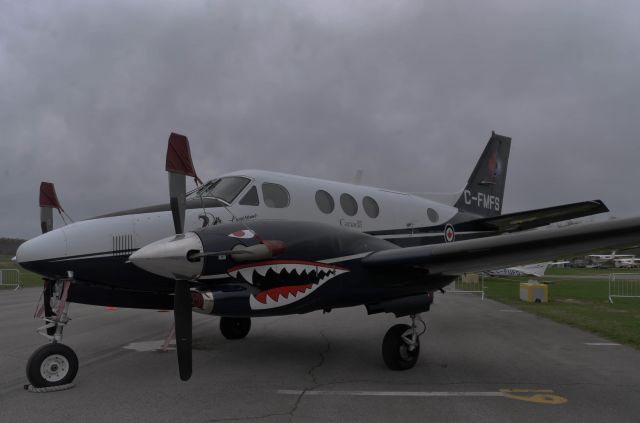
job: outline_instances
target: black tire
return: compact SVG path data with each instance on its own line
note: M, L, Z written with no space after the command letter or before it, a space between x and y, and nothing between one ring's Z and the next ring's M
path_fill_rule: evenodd
M34 351L28 360L26 370L28 379L31 385L36 388L49 387L70 384L74 379L78 370L78 359L74 351L69 347L65 345L57 343L51 343L43 346Z
M408 345L401 337L412 328L408 325L404 324L393 325L387 332L382 343L382 351L383 359L388 368L392 370L406 370L414 367L417 361L420 351L419 338L418 345L411 351Z
M220 330L222 334L225 338L233 340L237 339L241 339L247 336L250 330L251 326L251 318L242 318L220 317Z

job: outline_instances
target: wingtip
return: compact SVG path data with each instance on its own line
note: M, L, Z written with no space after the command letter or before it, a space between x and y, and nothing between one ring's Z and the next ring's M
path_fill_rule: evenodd
M598 199L597 199L593 201L593 202L598 204L602 213L610 212L610 210L602 200Z

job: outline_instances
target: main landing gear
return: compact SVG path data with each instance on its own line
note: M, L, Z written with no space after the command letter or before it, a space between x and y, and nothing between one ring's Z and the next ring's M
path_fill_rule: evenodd
M59 390L72 388L72 382L78 372L78 359L74 351L67 346L62 344L62 336L63 328L69 322L68 313L69 304L67 298L71 281L70 279L46 280L43 293L44 304L39 306L34 317L41 317L46 323L36 331L52 342L39 348L33 352L27 363L26 373L30 384L24 387L32 391L41 392L49 390Z
M382 346L382 354L385 364L392 370L406 370L414 367L418 359L420 351L420 344L419 337L426 332L426 325L420 315L411 315L411 325L399 324L392 326L387 332L384 338ZM419 333L416 322L420 322L421 326Z

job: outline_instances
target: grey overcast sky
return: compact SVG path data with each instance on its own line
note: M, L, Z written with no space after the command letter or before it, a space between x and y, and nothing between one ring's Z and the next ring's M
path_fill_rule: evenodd
M188 135L196 168L203 179L242 168L257 168L351 182L357 169L364 169L364 184L408 191L456 191L462 188L492 130L513 137L504 212L602 198L617 216L640 214L640 4L636 1L476 0L288 0L171 1L127 0L0 0L0 236L29 237L39 234L38 187L41 180L53 181L65 210L76 220L115 210L165 202L168 196L164 164L167 137L172 130Z

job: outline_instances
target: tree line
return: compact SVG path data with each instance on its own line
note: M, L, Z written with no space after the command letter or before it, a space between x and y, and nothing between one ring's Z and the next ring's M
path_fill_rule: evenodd
M22 239L10 238L0 238L0 255L15 255L16 251L20 244L26 241Z

